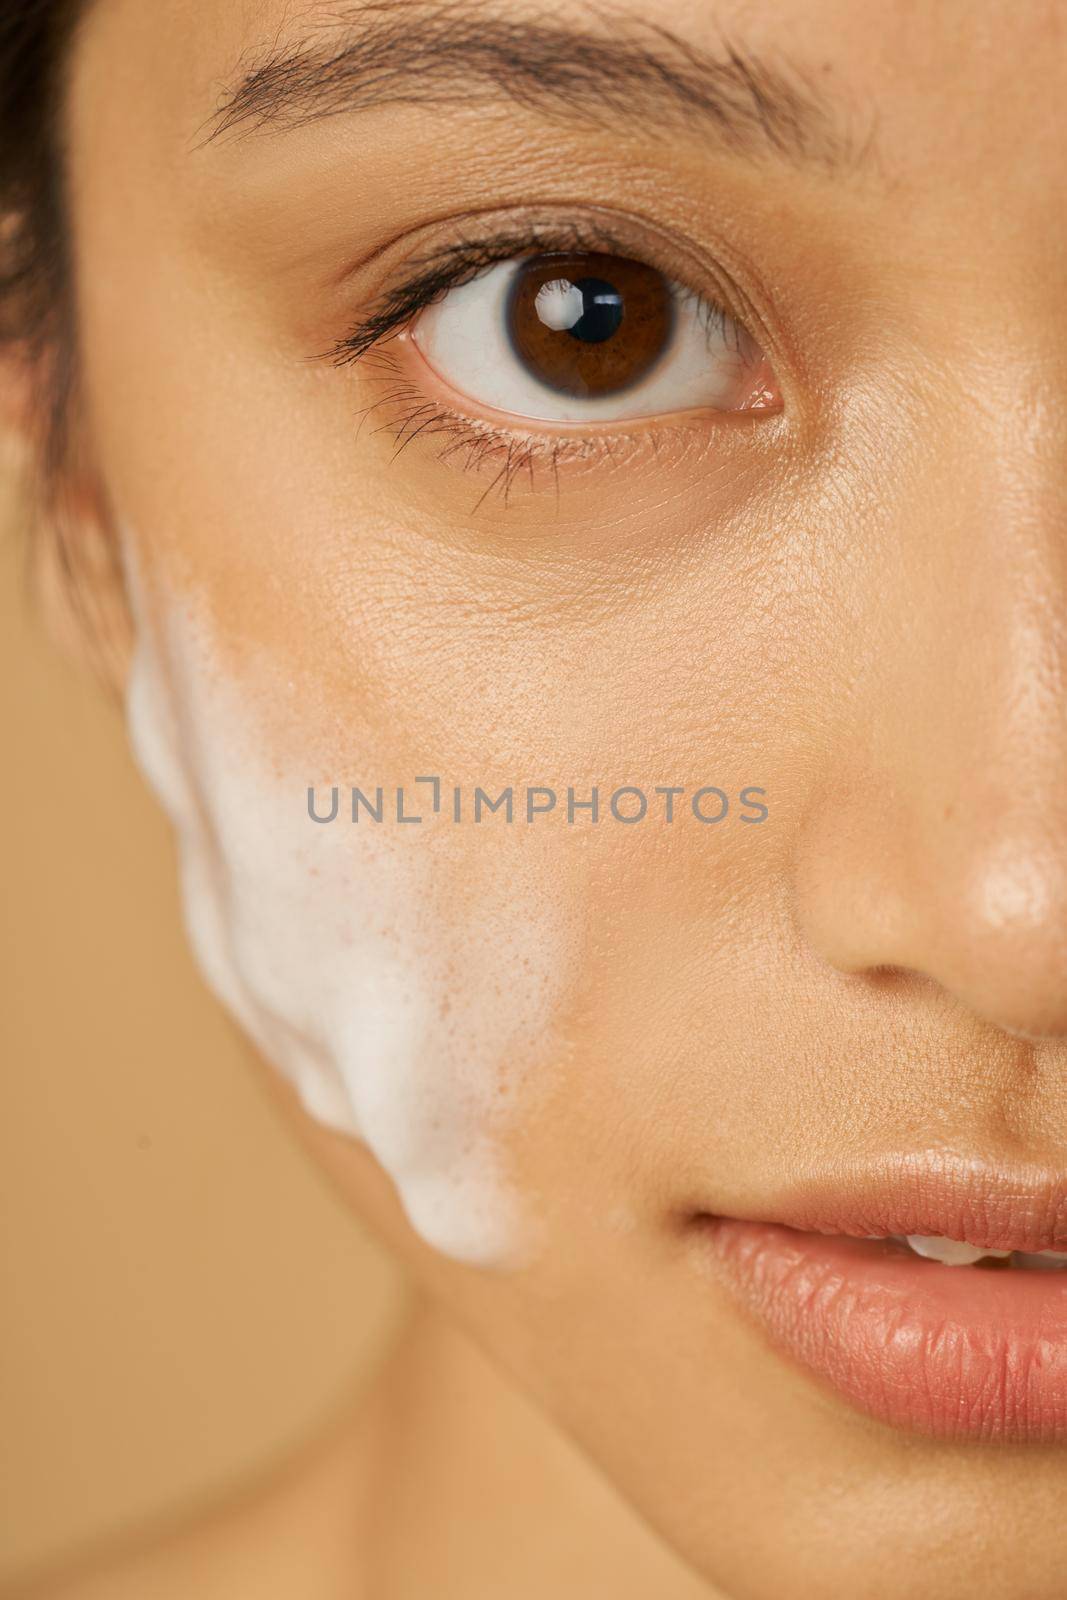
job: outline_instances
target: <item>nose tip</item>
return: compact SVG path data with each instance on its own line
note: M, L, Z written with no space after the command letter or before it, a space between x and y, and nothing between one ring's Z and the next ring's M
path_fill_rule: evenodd
M1034 1040L1067 1037L1067 833L1031 816L1000 832L972 817L956 830L894 828L884 812L873 832L865 823L866 807L858 808L832 828L828 816L810 817L800 836L794 904L803 938L830 965L847 974L911 974L932 982L975 1016L1011 1035Z
M1010 1033L1034 1039L1067 1034L1067 865L1062 848L1035 848L1033 840L1009 840L1001 842L967 872L957 899L958 930L950 946L943 951L937 977L976 1013ZM951 915L951 906L938 907L947 920Z

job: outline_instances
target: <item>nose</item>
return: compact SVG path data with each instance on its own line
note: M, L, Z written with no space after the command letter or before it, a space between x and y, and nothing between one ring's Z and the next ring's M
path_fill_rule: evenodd
M1038 1039L1067 1035L1067 472L1062 425L1040 408L1021 421L1016 409L979 429L972 408L967 428L927 442L924 467L900 481L870 547L870 566L854 605L860 611L844 684L835 702L830 756L797 833L794 898L803 935L822 957L845 973L911 975L940 986L973 1014L1012 1034Z

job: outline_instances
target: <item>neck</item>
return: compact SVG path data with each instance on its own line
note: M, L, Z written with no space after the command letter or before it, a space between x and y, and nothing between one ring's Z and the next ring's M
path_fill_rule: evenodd
M465 1600L545 1600L587 1600L590 1594L609 1594L616 1600L714 1600L715 1592L691 1574L612 1489L603 1477L464 1335L426 1306L418 1305L376 1385L361 1429L365 1515L363 1544L367 1593L411 1600L429 1595L462 1595Z

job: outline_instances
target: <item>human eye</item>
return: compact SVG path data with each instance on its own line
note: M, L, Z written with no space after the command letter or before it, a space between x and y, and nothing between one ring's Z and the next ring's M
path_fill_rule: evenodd
M768 412L781 409L778 387L768 359L749 330L716 299L687 286L656 265L620 248L555 247L505 238L453 247L426 265L425 274L398 288L333 354L342 361L357 359L373 347L401 337L408 347L407 380L437 389L436 402L491 425L565 430L567 434L688 413Z
M443 382L475 404L510 416L541 422L617 422L701 408L723 411L766 408L769 400L766 363L750 335L725 310L666 277L658 268L633 258L596 252L548 252L497 264L486 273L450 291L417 318L411 338L429 366Z

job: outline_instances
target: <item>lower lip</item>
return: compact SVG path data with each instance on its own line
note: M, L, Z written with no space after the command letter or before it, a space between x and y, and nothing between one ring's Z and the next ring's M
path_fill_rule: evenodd
M720 1218L709 1221L706 1231L714 1263L746 1310L760 1323L773 1341L857 1408L893 1426L936 1437L1020 1443L1044 1443L1067 1440L1067 1274L947 1266L921 1259L890 1243L804 1233L778 1225Z

